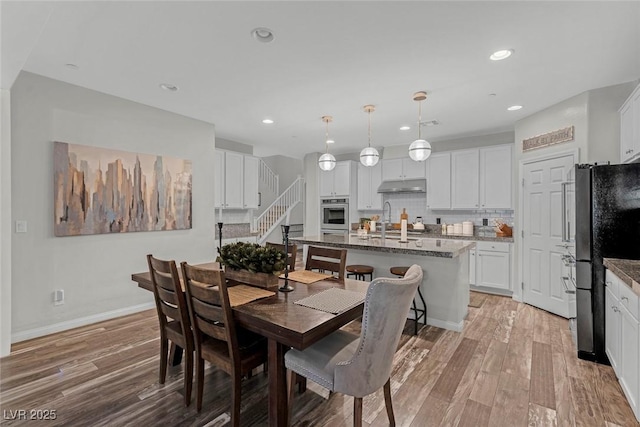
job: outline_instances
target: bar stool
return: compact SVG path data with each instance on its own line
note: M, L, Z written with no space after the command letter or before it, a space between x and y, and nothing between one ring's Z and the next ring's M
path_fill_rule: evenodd
M360 280L365 281L365 275L369 275L370 279L369 280L373 280L372 277L374 269L373 267L366 265L350 265L346 267L347 275L345 276L349 277L354 276L356 280Z
M427 316L427 308L426 303L421 292L420 287L417 288L418 295L424 308L423 309L417 308L416 303L414 297L413 303L413 307L409 308L414 312L415 321L414 326L414 335L417 335L418 329L418 323L420 319L423 319L424 326L426 326ZM399 277L404 277L409 268L410 267L404 266L396 266L390 268L390 273Z

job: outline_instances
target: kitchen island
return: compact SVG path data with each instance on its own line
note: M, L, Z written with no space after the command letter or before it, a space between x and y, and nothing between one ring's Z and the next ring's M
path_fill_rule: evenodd
M365 239L355 236L326 235L290 239L290 242L304 247L304 256L306 260L306 250L309 245L347 249L347 265L356 264L363 264L375 267L373 277L392 277L389 270L393 266L409 266L416 263L422 267L424 276L420 289L427 303L427 323L439 327L461 332L468 311L469 295L469 250L475 247L475 242L443 239L411 238L405 244L397 238L388 237L384 239L371 237Z

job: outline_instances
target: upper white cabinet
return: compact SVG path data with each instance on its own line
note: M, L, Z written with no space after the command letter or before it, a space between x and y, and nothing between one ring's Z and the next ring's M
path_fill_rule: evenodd
M324 197L349 196L351 180L350 178L351 172L351 161L342 161L337 163L334 169L330 171L320 171L319 182L319 191L320 197Z
M511 145L500 145L491 147L481 148L479 153L480 157L480 208L489 209L508 209L512 207L512 189L511 185L512 181L512 149Z
M510 145L500 145L476 149L460 150L451 152L451 209L512 209L511 195L512 175L512 153ZM432 210L437 208L429 206Z
M382 195L376 192L382 181L382 166L380 162L371 168L358 163L357 184L357 210L378 210L382 209Z
M426 160L427 182L427 209L451 209L451 152L442 152L440 153L434 153Z
M259 163L260 159L234 152L228 151L216 150L214 164L215 168L214 199L214 206L231 209L254 209L258 207L258 191Z
M243 205L244 209L257 209L259 202L259 166L260 159L252 156L244 156L244 189L243 194L244 198Z
M634 161L640 158L640 86L638 86L623 105L620 110L621 131L620 136L620 148L621 162L625 163Z
M401 158L399 159L394 159L382 160L382 180L386 181L393 180L404 180L424 178L426 177L426 173L425 162L417 162L409 158Z
M479 197L479 149L470 149L454 151L451 154L452 173L451 177L451 205L452 209L476 209L480 208Z

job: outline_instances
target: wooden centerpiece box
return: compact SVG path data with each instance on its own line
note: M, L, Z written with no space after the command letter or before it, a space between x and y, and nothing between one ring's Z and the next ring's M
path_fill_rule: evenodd
M262 288L278 287L280 273L284 270L286 263L286 254L273 247L264 247L254 243L239 242L226 245L221 248L219 260L224 266L226 279L236 282Z

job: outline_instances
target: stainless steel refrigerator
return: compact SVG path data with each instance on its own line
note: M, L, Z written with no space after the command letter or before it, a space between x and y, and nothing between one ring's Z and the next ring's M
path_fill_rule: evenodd
M575 174L576 261L577 341L579 358L609 364L605 351L605 269L602 258L616 258L640 260L640 163L617 165L598 165L582 164L576 165Z

